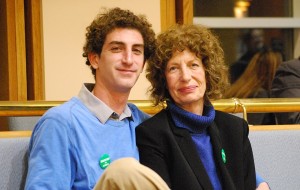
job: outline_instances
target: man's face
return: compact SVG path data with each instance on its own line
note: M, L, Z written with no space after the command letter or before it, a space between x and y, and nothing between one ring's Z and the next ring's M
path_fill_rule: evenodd
M262 47L263 49L264 43L264 35L263 30L256 29L251 32L251 36L250 47L252 51L256 51L261 49Z
M131 89L134 85L143 69L144 63L144 41L142 36L140 32L134 29L117 28L115 29L107 35L100 55L97 55L97 64L92 66L96 69L96 83L106 89L112 91L122 93L129 93Z

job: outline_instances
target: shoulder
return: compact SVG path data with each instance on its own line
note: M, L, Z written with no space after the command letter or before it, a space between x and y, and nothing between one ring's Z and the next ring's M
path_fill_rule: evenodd
M295 97L295 95L300 89L300 60L292 60L283 63L280 65L277 71L272 84L272 89L271 91L272 97Z
M38 122L35 127L35 131L39 130L39 128L46 126L47 126L48 129L53 128L51 129L59 128L59 130L65 129L71 126L73 119L80 120L80 118L86 118L88 113L89 115L90 113L80 100L74 97L68 101L58 106L51 108L42 116Z
M164 109L162 110L147 120L142 123L143 125L147 125L152 123L163 122L167 121L168 119L168 115L166 110Z
M241 142L245 139L248 138L249 130L248 124L244 119L231 114L218 111L216 111L216 115L214 123L215 125L211 126L215 129L215 134L219 134L221 138L226 139L228 139L224 141L229 142Z
M226 113L222 111L216 110L215 113L216 113L215 116L215 120L225 120L237 122L243 122L244 120L244 119L235 115L228 113Z
M163 148L161 147L166 147L166 143L167 145L173 137L171 128L169 122L168 114L167 114L166 110L162 110L149 119L141 123L136 129L136 141L138 146L141 145L145 145L149 146L151 143L151 146L158 147Z
M63 120L68 118L72 116L71 115L78 113L76 112L81 112L89 110L83 105L83 104L80 100L75 97L73 97L68 101L60 105L49 109L42 117L43 119L47 118L51 118L61 120L61 119Z
M140 123L150 118L150 117L151 116L146 113L142 111L135 105L131 103L128 103L128 107L129 107L132 113L132 115L134 119L134 120L138 120L139 124Z
M295 60L290 60L282 63L278 68L277 72L300 72L300 60L298 59L293 59Z
M236 116L232 114L231 114L216 110L215 121L215 122L219 129L220 128L238 130L240 129L243 130L245 129L246 126L246 129L248 125L247 123L243 118Z
M282 79L293 76L299 80L300 78L300 60L297 59L293 60L287 61L281 64L278 68L276 72L274 80L278 79L278 80L282 78Z
M141 123L137 128L137 130L148 130L154 132L160 130L165 130L169 127L165 127L169 125L168 122L168 115L166 110L161 110L161 111L150 118Z

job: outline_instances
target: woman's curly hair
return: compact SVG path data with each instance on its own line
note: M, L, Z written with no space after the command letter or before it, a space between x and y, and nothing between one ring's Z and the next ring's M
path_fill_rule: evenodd
M144 42L144 62L154 53L155 47L155 33L152 28L152 26L147 20L145 16L141 15L136 15L132 12L128 10L124 10L119 8L115 8L106 10L102 13L98 14L91 24L86 28L87 32L86 33L86 40L85 44L83 48L83 57L86 57L86 65L90 66L93 74L95 77L95 70L91 65L88 59L88 53L96 53L101 54L102 48L105 41L107 35L115 29L118 28L124 28L135 29L140 32L143 38Z
M224 52L220 45L218 38L206 27L199 25L177 25L158 35L155 54L149 58L146 71L146 76L152 85L149 89L150 94L154 101L154 105L163 105L165 100L171 99L170 95L166 87L165 69L168 62L171 59L174 52L179 51L189 50L202 60L205 70L206 84L205 101L222 98L222 96L225 90L229 85L228 68L224 61Z

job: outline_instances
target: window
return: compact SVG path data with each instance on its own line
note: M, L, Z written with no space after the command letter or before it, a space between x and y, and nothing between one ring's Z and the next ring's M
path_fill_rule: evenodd
M247 48L243 40L246 34L254 29L263 30L263 42L265 46L274 48L282 52L286 60L291 59L295 57L294 53L295 43L294 36L295 28L300 28L300 18L293 18L293 0L263 0L265 1L257 0L235 0L230 1L208 0L194 0L194 17L193 22L196 24L203 24L213 29L213 30L220 38L225 54L226 63L230 65L240 58L245 52Z

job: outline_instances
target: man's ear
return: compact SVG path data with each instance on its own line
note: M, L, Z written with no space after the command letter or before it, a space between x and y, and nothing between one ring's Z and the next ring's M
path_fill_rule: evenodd
M98 58L100 58L98 54L94 53L89 53L88 56L89 61L91 65L94 69L96 69L100 66L98 66L100 59Z

